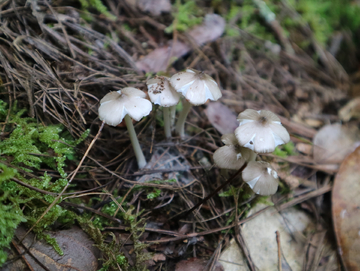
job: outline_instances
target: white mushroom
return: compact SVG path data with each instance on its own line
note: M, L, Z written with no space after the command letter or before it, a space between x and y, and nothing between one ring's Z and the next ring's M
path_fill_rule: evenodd
M170 116L169 107L173 107L175 108L178 103L180 98L180 94L174 90L167 77L161 76L157 76L147 81L148 91L149 96L151 101L155 104L157 104L163 107L164 127L166 138L171 138L171 131Z
M249 162L245 169L243 170L242 175L243 180L249 185L256 194L263 195L272 195L276 193L278 186L278 176L276 171L271 167L269 163L263 162L262 161L258 162L253 161Z
M243 166L245 162L254 161L256 158L256 154L251 150L247 148L241 147L239 145L234 134L226 134L221 137L222 141L225 145L216 150L213 155L213 158L216 165L221 168L237 170Z
M116 127L125 117L125 121L137 160L139 168L143 168L146 164L146 161L137 138L131 118L138 121L143 117L148 115L152 109L152 105L151 102L145 99L146 95L144 92L138 89L130 87L126 87L121 90L111 92L105 95L100 101L99 114L99 118L105 123Z
M238 115L239 127L235 131L235 135L241 147L242 146L248 148L258 153L266 153L273 152L276 146L289 142L290 138L289 134L286 129L282 126L279 118L273 113L269 111L265 110L256 111L251 109L248 109Z
M198 71L193 69L188 69L184 72L180 72L176 74L171 77L170 82L177 92L181 92L186 99L183 104L183 109L180 115L176 125L176 131L182 138L185 135L184 130L184 126L186 118L190 110L192 105L200 105L205 103L209 99L215 101L219 99L222 95L220 90L217 84L213 78L203 72Z

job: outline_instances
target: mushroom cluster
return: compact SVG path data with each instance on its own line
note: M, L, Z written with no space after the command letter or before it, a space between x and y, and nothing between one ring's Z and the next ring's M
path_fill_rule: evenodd
M272 195L277 191L278 185L278 177L276 172L269 163L261 161L255 161L257 154L273 152L276 146L289 142L290 138L289 134L286 129L282 126L279 118L272 112L265 110L256 111L251 109L248 109L238 115L239 126L233 134L222 135L222 140L225 145L216 150L213 157L216 165L221 168L238 170L246 163L248 163L242 173L242 178L251 188L256 194L263 195Z
M183 109L176 125L176 132L182 137L184 137L184 125L187 115L191 108L191 105L200 105L205 103L208 99L213 100L218 100L221 96L221 92L216 82L208 75L202 72L192 69L188 69L184 72L180 72L169 78L162 76L157 76L147 81L148 92L151 102L163 107L164 127L165 136L168 140L171 136L171 130L172 122L175 118L176 105L178 104L182 93L185 98ZM133 126L131 118L137 121L149 114L152 109L152 103L146 99L146 93L138 89L130 87L126 87L121 90L110 92L103 97L100 102L99 113L99 118L105 123L112 126L116 126L121 123L124 118L126 124L138 164L139 169L146 166L146 160L142 151Z
M151 101L155 104L157 104L163 107L164 123L165 134L167 138L171 138L171 121L169 121L169 115L171 115L170 119L174 119L175 109L181 94L184 96L183 104L183 108L179 116L176 124L175 131L183 139L185 135L184 127L187 116L194 104L196 106L204 104L209 100L217 101L222 96L221 92L215 80L205 73L197 70L189 68L185 71L174 74L170 79L163 76L157 76L147 81L147 84ZM169 109L170 108L171 113L169 113Z

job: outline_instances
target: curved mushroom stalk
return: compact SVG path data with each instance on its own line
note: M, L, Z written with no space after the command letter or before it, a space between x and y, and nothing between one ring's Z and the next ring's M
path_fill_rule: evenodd
M145 167L147 163L144 155L140 146L135 130L133 125L132 120L129 115L125 115L125 120L127 128L130 138L133 148L135 155L137 160L138 166L140 169Z
M181 138L184 138L185 136L185 123L187 116L191 109L192 106L193 105L184 99L183 102L183 108L180 114L176 124L175 131Z

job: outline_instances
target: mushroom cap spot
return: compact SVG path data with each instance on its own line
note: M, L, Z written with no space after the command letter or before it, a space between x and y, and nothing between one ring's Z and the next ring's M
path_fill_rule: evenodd
M280 120L274 113L265 110L257 111L250 109L248 109L238 115L239 127L235 131L235 135L240 145L251 149L258 153L264 153L273 152L276 146L289 142L290 137L287 131L281 124Z
M115 126L121 123L126 114L135 120L138 121L143 117L148 115L152 111L152 106L151 102L145 99L146 95L144 92L135 88L128 87L118 91L114 91L107 94L103 97L100 102L99 113L99 118L103 121L109 125Z
M185 98L193 105L200 105L205 103L208 99L216 101L222 96L221 92L216 82L208 75L202 72L192 69L188 69L184 72L180 72L172 76L170 80L171 85L175 88L176 91L182 93Z
M155 104L157 104L164 107L168 107L176 105L179 101L181 95L177 92L175 90L170 83L167 77L161 76L158 76L147 81L148 91L148 93L151 101Z
M249 185L256 194L263 195L272 195L276 193L278 186L278 180L276 171L271 167L269 163L263 162L262 161L258 162L253 161L249 162L245 169L243 170L242 175L243 180Z
M238 155L239 153L235 146L231 145L226 145L221 147L214 152L213 158L216 165L221 168L237 170L241 168L245 162L245 161L241 156L239 157Z

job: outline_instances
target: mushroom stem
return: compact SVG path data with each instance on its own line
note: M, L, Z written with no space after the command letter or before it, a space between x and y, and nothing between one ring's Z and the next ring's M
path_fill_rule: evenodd
M165 135L167 139L171 138L171 133L170 120L170 116L169 107L163 107L163 111L164 125L164 129Z
M190 110L192 106L191 102L190 104L185 98L183 101L183 107L182 112L181 112L177 121L175 130L177 134L179 134L181 138L184 138L185 136L184 125L185 127L185 121Z
M145 167L145 166L147 163L145 159L144 155L141 149L136 133L133 125L132 120L128 114L124 117L126 124L127 128L130 138L135 154L138 164L138 166L140 169Z
M171 126L171 130L175 124L176 107L178 105L173 105L175 106L171 106L170 109L170 118L171 122L170 124Z

